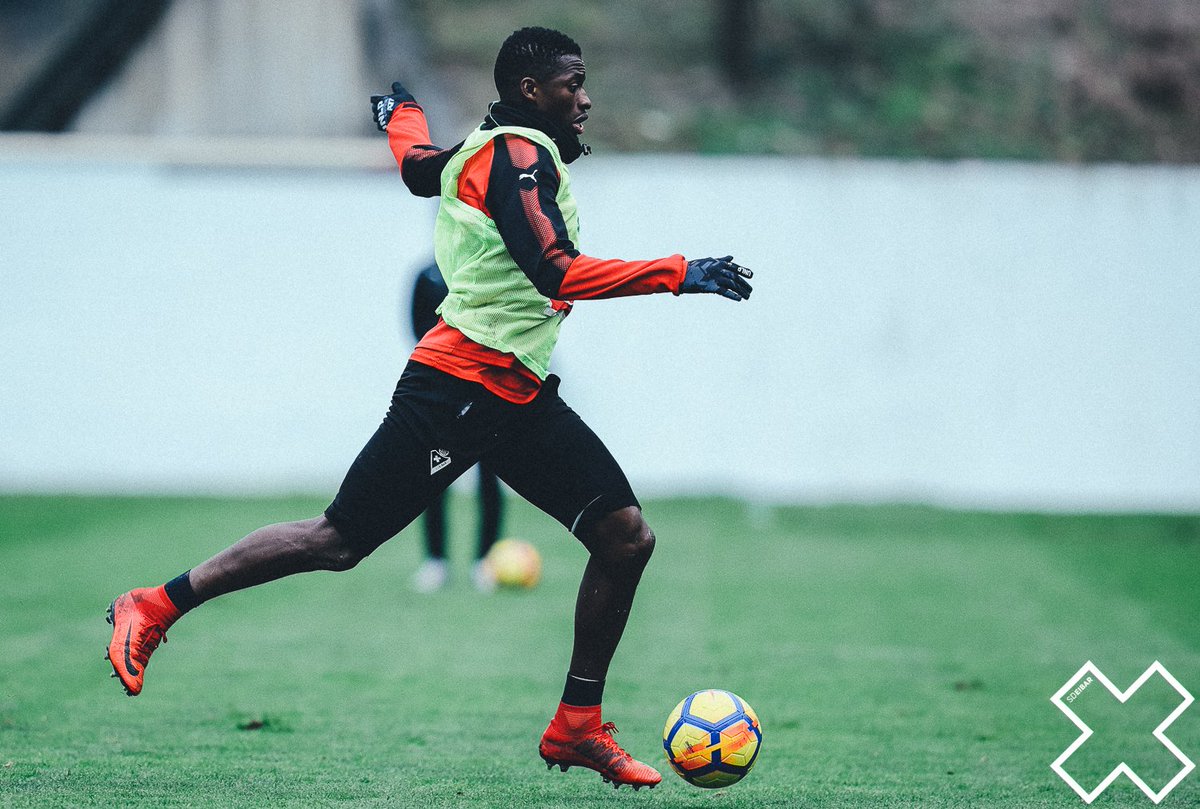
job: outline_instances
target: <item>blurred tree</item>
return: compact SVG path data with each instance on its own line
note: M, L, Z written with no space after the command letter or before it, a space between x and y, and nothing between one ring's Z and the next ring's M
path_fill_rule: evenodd
M758 0L716 0L717 8L716 15L715 48L724 76L731 86L744 93L753 87L756 76L756 31L758 19Z

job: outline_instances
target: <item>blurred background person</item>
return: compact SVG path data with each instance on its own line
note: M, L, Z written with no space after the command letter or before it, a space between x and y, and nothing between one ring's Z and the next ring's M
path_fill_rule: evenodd
M478 466L479 487L478 492L479 515L477 547L471 574L472 582L479 592L490 593L496 589L495 576L483 560L498 538L503 518L503 499L498 478L484 462ZM442 492L437 495L423 514L425 558L412 578L413 588L422 593L432 593L445 587L449 579L449 565L446 546L446 494ZM418 341L438 322L437 308L445 297L448 290L437 264L432 261L417 273L411 299L411 322L414 339Z

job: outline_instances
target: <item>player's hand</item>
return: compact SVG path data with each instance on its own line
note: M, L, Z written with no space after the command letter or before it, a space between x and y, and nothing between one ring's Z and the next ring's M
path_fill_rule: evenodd
M399 81L392 83L392 93L388 95L377 95L371 97L371 104L376 124L379 130L386 131L389 122L395 109L401 104L407 102L415 103L415 99Z
M679 294L696 293L717 293L736 302L750 297L752 286L745 280L753 277L752 271L733 262L731 255L719 258L705 258L688 261L685 276L679 287Z

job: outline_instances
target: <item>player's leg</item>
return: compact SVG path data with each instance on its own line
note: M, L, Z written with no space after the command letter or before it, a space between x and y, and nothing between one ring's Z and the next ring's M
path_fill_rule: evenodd
M410 365L398 384L389 413L350 468L336 498L321 517L260 528L196 567L160 587L140 588L121 595L110 605L108 619L114 626L107 656L129 695L141 692L146 664L172 624L187 611L212 598L294 574L318 570L347 571L418 516L430 498L476 461L469 448L457 452L457 463L439 449L452 442L454 418L462 407L460 386L439 384L434 370Z
M481 461L478 465L479 522L475 561L472 570L473 583L480 592L492 592L496 587L496 579L494 573L484 560L486 556L499 537L503 518L503 497L499 480L487 462Z
M610 663L624 631L640 578L653 549L655 539L636 505L608 512L588 525L576 528L576 535L590 552L577 597L572 658L559 708L543 736L540 751L549 766L558 763L560 768L579 763L597 770L615 786L626 783L636 787L656 785L662 778L656 770L631 758L610 737L616 726L601 720L601 701Z
M184 586L190 585L195 604L235 591L259 585L294 574L321 570L344 571L352 568L370 552L346 537L323 515L312 519L275 524L258 529L188 572Z
M576 530L576 535L590 554L581 582L576 604L575 633L570 672L581 679L604 682L608 668L625 628L640 578L653 550L655 539L638 506L629 506L608 513Z
M362 549L349 541L323 516L312 519L272 525L258 529L208 560L161 586L134 589L117 597L109 606L107 618L114 628L106 656L129 696L136 696L142 689L145 666L167 631L182 615L205 601L227 593L298 573L319 570L348 570L367 554Z
M445 492L439 492L431 501L422 516L426 558L445 560L447 556L446 549L446 497Z
M479 478L480 518L476 559L483 559L498 539L502 528L504 503L499 480L495 472L485 460L478 465Z
M434 496L422 516L425 557L413 576L413 587L420 593L431 593L441 589L446 585L449 575L449 569L446 554L446 496L444 491Z
M539 752L549 765L557 764L563 769L576 764L596 770L615 785L653 786L662 779L655 769L632 759L611 737L615 727L601 719L601 704L608 667L625 628L641 574L652 553L655 541L623 472L599 438L557 395L557 379L551 376L541 394L525 413L521 426L499 447L484 458L517 493L563 523L590 551L577 599L572 657L560 706L542 738Z

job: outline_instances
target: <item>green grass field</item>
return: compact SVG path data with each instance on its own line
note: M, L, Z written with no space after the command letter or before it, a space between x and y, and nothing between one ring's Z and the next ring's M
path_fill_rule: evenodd
M618 723L622 745L666 774L654 792L614 791L589 772L547 772L536 752L536 742L558 698L569 651L572 604L585 553L554 522L512 499L507 533L535 541L545 557L545 580L532 593L475 594L466 581L472 504L463 497L454 503L458 579L448 591L422 598L407 588L417 557L417 532L411 528L350 573L300 576L209 603L179 623L153 658L143 695L130 700L107 674L104 610L112 596L133 586L162 582L263 523L310 516L325 505L323 499L137 499L0 497L0 806L348 806L967 807L1070 807L1084 804L1048 766L1079 734L1048 699L1089 658L1123 689L1157 658L1193 693L1200 692L1200 525L1198 517L1081 517L960 513L913 507L766 508L729 500L652 501L645 510L660 539L606 691L606 717ZM661 750L662 723L679 698L704 686L733 689L758 709L765 742L754 772L727 791L698 791L668 772ZM1101 698L1078 701L1098 732L1072 759L1073 775L1090 788L1123 757L1155 788L1169 780L1178 765L1148 733L1174 706L1170 689L1149 686L1125 707ZM1186 755L1200 760L1200 706L1192 706L1167 733ZM1093 806L1152 806L1150 800L1122 777ZM1200 774L1191 773L1160 805L1200 806Z

